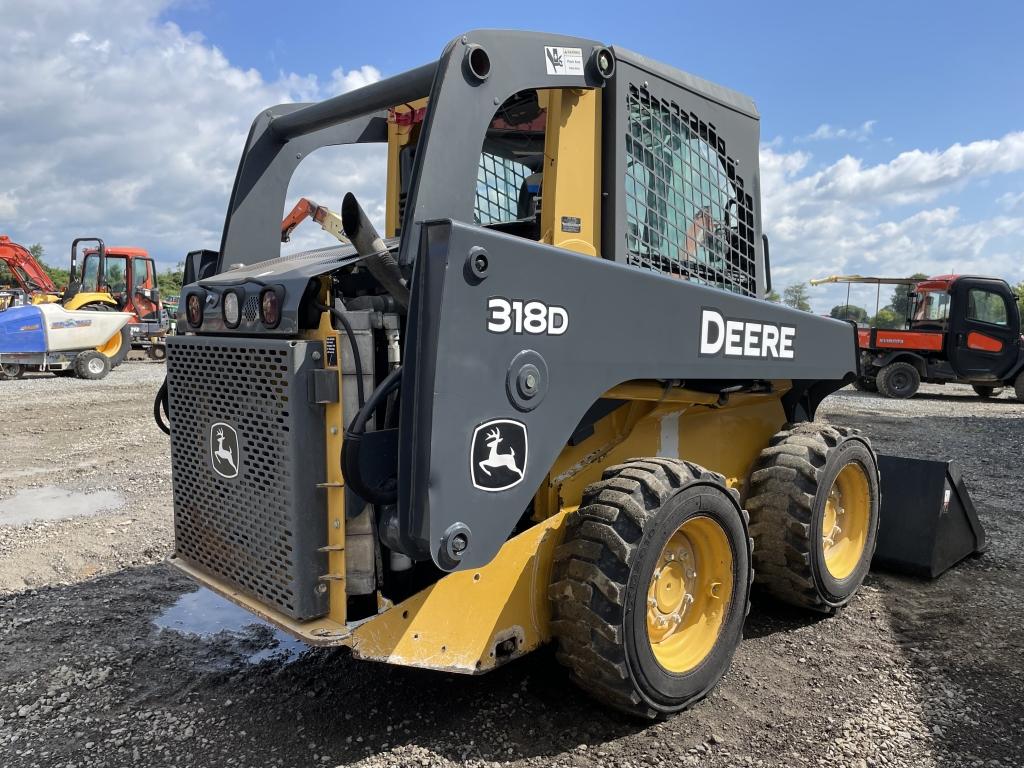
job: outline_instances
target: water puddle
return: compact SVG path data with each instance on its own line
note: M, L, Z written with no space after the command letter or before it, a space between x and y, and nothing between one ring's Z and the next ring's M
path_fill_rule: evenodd
M125 504L124 496L116 492L104 490L84 493L51 486L21 490L12 497L0 502L0 525L19 526L34 522L60 520L69 518L95 515L100 512L117 510Z
M310 647L301 641L263 621L226 599L207 589L201 588L197 591L184 594L152 621L158 628L203 638L226 637L234 641L249 663L255 664L271 658L286 662L293 660Z

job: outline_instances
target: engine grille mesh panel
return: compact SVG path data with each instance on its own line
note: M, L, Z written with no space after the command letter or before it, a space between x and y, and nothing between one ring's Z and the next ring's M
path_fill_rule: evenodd
M167 362L177 555L232 584L295 619L309 619L326 612L326 600L316 592L317 576L327 564L316 549L326 537L326 519L320 506L304 500L321 480L307 468L318 463L298 455L299 450L316 447L315 426L296 424L307 409L304 381L295 379L296 342L199 337L173 337L168 340ZM225 478L213 470L213 433L218 423L225 423L237 431L237 477Z
M628 125L626 137L626 242L628 263L676 275L695 282L714 286L749 296L755 295L755 233L753 200L736 171L735 161L727 155L724 141L717 133L714 126L676 104L656 97L646 88L630 84L627 97Z

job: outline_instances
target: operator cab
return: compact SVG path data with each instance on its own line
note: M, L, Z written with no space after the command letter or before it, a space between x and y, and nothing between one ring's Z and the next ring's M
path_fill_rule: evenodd
M156 268L153 260L144 249L125 247L107 247L103 258L96 249L88 249L84 252L81 281L81 290L111 295L119 311L127 311L136 314L140 322L146 322L162 324L160 310Z

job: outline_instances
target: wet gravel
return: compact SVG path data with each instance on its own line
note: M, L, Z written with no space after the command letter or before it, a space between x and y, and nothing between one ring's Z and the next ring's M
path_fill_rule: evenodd
M1024 549L1024 483L1020 453L1024 440L1024 406L1006 398L981 402L969 389L928 387L915 401L895 402L848 390L828 398L820 414L831 422L863 428L880 451L959 461L989 535L991 548L933 582L875 572L847 610L826 620L758 598L731 672L709 699L662 723L636 723L603 710L574 689L547 649L479 679L352 661L344 651L302 651L279 634L222 605L161 562L172 546L166 441L150 424L150 401L163 375L159 365L133 362L101 382L41 378L0 384L0 507L18 494L51 487L82 495L100 490L118 493L123 505L69 519L13 526L0 520L0 766L455 766L471 765L652 766L963 766L987 768L1024 765L1024 583L1020 554Z

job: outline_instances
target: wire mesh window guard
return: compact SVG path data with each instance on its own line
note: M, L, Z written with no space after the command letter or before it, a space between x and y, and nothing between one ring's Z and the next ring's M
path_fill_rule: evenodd
M479 160L474 209L474 222L483 225L514 221L518 218L518 202L522 185L531 172L527 166L514 160L487 152L482 152Z
M627 263L750 296L756 293L753 201L736 172L735 162L726 153L725 145L712 126L671 102L656 98L646 88L630 85L627 99L628 125L626 137L626 233Z

